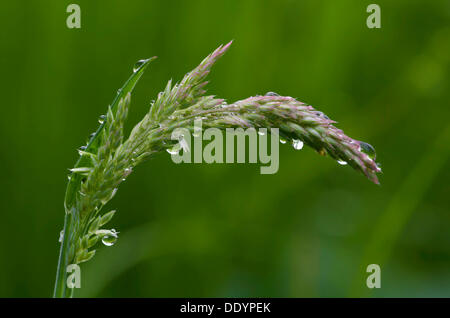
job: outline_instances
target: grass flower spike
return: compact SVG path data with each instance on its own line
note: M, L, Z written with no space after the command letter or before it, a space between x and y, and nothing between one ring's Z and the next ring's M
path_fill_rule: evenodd
M151 104L148 112L144 117L133 129L128 138L125 138L123 129L129 109L133 89L145 70L154 58L139 61L134 67L132 75L118 92L106 113L99 118L100 125L96 132L92 134L87 145L78 150L80 157L70 172L64 204L65 208L64 228L61 234L61 245L54 293L54 297L72 297L73 290L66 287L67 278L66 267L71 264L79 264L94 258L96 245L100 242L108 246L113 245L118 237L118 232L105 227L116 212L112 211L104 212L103 208L115 195L119 186L133 171L138 164L151 157L172 148L175 142L171 138L172 132L178 128L194 129L194 121L198 118L202 118L203 128L213 127L223 129L234 127L251 128L278 128L280 137L292 143L295 149L300 149L304 144L314 149L321 155L328 155L342 164L346 164L361 172L374 183L379 183L376 174L381 171L375 162L375 151L369 144L352 139L334 126L334 122L321 112L291 97L278 96L274 93L252 97L229 104L224 100L210 95L205 95L206 78L212 66L229 48L231 43L221 46L203 60L199 65L175 85L170 80L165 88Z

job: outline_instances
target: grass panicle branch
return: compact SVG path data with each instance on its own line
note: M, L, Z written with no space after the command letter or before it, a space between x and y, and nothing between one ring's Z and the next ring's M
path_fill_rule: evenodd
M194 120L202 118L203 128L278 128L280 137L295 144L303 143L313 148L321 155L328 155L342 163L347 163L355 169L361 172L374 183L379 183L376 174L381 171L375 162L375 151L369 144L352 139L334 126L334 122L321 112L291 97L279 96L275 93L269 93L264 96L255 96L229 104L224 100L205 94L206 78L212 66L229 48L231 43L221 46L208 56L193 70L184 76L183 80L173 85L170 80L165 88L151 104L148 112L144 117L132 130L129 137L125 139L123 127L129 110L132 90L148 65L154 58L139 61L133 70L133 74L118 93L106 113L99 118L100 125L96 132L91 135L88 144L78 150L80 156L69 177L65 200L65 220L63 228L54 297L70 297L73 291L66 287L67 274L65 268L70 264L78 264L90 260L95 254L95 248L100 240L106 245L112 245L118 236L117 231L103 228L114 217L115 211L102 212L103 207L114 197L120 184L129 176L137 165L156 154L173 147L172 132L177 128L194 129Z

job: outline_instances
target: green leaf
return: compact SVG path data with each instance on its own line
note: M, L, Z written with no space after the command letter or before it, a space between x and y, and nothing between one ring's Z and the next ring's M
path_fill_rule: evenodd
M109 106L113 115L115 115L117 111L117 106L120 100L126 97L127 94L132 92L136 84L151 61L152 61L157 57L153 57L139 62L139 67L134 69L133 73L116 95L111 105ZM69 181L66 190L65 201L64 203L66 211L70 211L75 201L76 195L80 187L83 176L78 174L73 174ZM104 121L90 139L84 151L94 153L96 153L100 143L100 139L99 137L105 126L105 122ZM85 167L90 165L90 160L85 156L81 156L73 168Z
M117 211L113 210L105 214L101 217L100 224L98 225L102 226L109 222L112 219L116 212Z
M98 229L100 227L99 223L100 224L101 217L96 217L94 221L92 221L91 225L89 227L88 232L91 233L95 233Z
M90 260L90 259L94 257L96 250L94 250L87 252L83 253L83 255L78 259L78 263L86 262ZM87 251L86 249L85 251Z
M97 243L99 239L100 238L96 235L95 235L91 237L88 242L88 248L90 248L97 244Z

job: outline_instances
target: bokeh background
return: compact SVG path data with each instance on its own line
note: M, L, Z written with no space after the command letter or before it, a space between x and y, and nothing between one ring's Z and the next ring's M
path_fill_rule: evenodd
M259 175L259 165L195 164L175 165L166 153L139 167L108 205L119 210L110 225L122 233L114 247L100 247L94 260L82 266L82 286L78 297L266 296L281 297L450 297L450 136L449 111L450 1L380 0L382 29L366 28L366 6L374 1L295 0L159 1L16 0L2 2L0 10L1 105L0 122L0 297L47 297L52 295L59 246L58 239L63 220L63 200L68 170L77 159L76 150L97 126L97 117L104 112L138 59L158 55L134 90L129 128L145 114L149 103L171 78L178 80L220 44L235 39L232 48L214 68L210 78L209 92L232 101L271 91L296 97L327 113L348 135L375 145L383 170L379 187L348 167L343 167L309 149L294 151L290 145L280 145L280 171L274 175ZM81 30L66 28L66 6L72 2L81 5ZM381 265L381 289L369 290L365 285L367 264Z

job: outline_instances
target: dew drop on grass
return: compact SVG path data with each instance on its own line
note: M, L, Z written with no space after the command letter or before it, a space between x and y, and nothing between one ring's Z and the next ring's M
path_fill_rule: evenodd
M102 116L99 116L98 122L101 124L103 124L106 118L106 116L104 115L100 115Z
M63 242L64 232L64 230L61 230L60 233L58 241L61 243Z
M382 173L382 167L381 163L378 163L377 161L376 165L380 173L381 171Z
M265 134L265 132L260 129L259 128L258 133L260 136L264 136Z
M102 238L102 243L106 246L110 246L114 245L117 239L116 237L107 235Z
M347 165L347 162L343 160L338 160L337 163L341 165Z
M110 232L110 234L104 235L102 239L102 243L106 246L111 246L115 244L117 240L118 236L116 231L113 228Z
M376 154L375 150L372 145L369 144L361 141L359 143L360 147L360 151L364 153L369 156L370 159L375 160L376 156Z
M281 138L280 139L279 141L281 142L279 143L286 144L287 141L285 139Z
M146 59L142 59L137 62L135 64L133 68L133 71L134 73L138 71L147 60Z
M295 139L292 142L292 144L295 150L301 150L303 148L304 144L301 140Z
M315 114L320 117L322 117L328 120L330 119L329 117L322 112L318 111L316 111Z
M172 148L169 148L165 150L171 155L178 155L181 147L179 147L179 144L177 145Z

